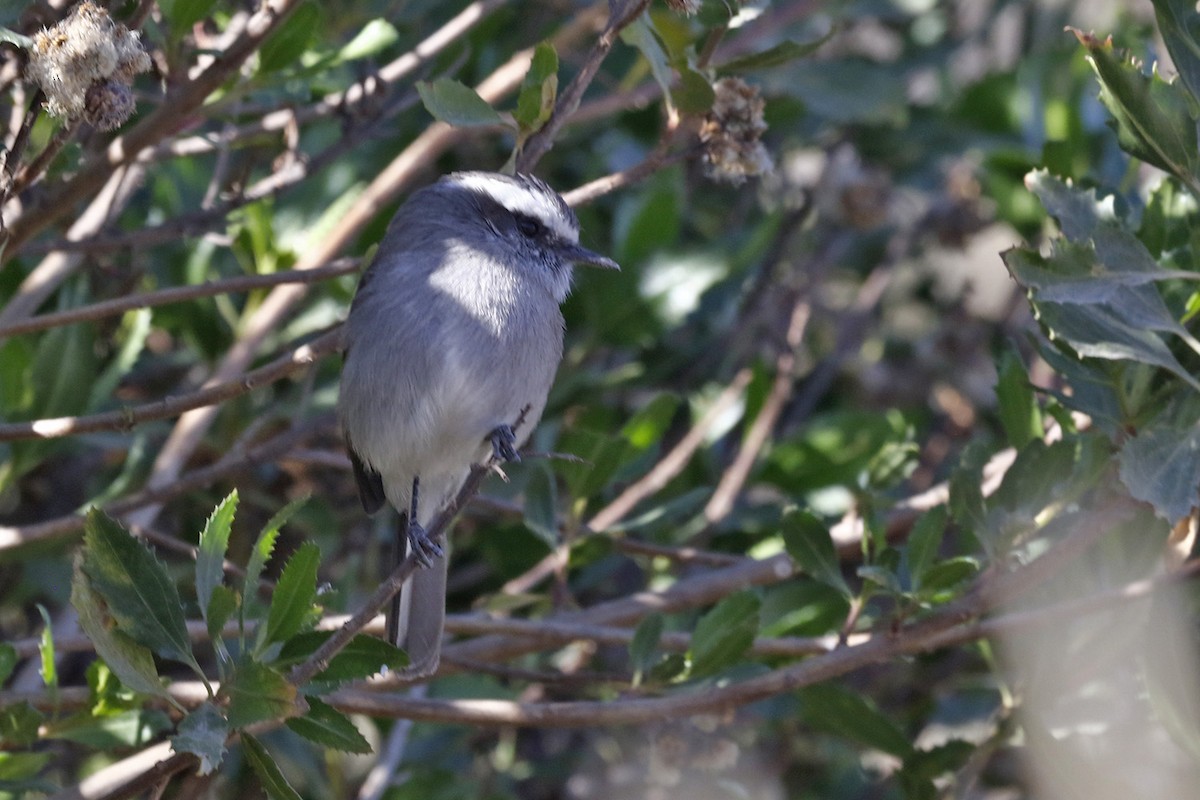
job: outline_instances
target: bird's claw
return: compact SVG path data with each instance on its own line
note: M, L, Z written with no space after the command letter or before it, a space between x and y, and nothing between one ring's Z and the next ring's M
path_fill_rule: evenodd
M408 526L407 534L410 551L420 566L424 568L430 568L434 560L443 557L444 553L443 548L431 538L421 525L413 521Z
M516 437L512 427L506 424L494 428L489 437L493 452L493 460L498 463L510 462L514 463L520 462L521 458L516 446Z

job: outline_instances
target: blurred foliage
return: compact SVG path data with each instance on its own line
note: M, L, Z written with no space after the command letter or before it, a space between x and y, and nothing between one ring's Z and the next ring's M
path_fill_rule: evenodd
M1128 510L1103 546L1080 557L1096 582L1065 575L1024 595L1031 609L1117 588L1158 568L1163 541L1193 518L1200 477L1197 213L1200 76L1195 5L997 0L702 3L691 17L657 1L623 33L536 172L562 191L672 152L647 178L578 207L585 244L622 262L621 274L580 274L566 306L567 354L530 451L572 453L582 461L527 458L487 485L454 528L450 611L535 620L699 578L724 560L790 555L798 574L683 610L643 615L628 646L573 643L447 674L429 684L430 699L620 700L702 693L806 663L754 643L814 636L822 648L884 637L974 597L990 575L1030 563L1114 506ZM222 402L175 484L233 457L239 469L187 485L147 519L119 506L154 482L173 418L65 437L0 440L0 796L27 796L63 787L156 741L197 756L201 776L177 779L165 796L269 796L344 797L356 794L389 736L405 744L388 797L655 797L988 798L1038 796L1014 762L1039 734L1016 715L1021 690L988 638L903 656L715 713L626 727L496 729L344 715L332 690L405 661L379 640L360 635L316 678L297 689L286 676L325 640L320 615L354 612L388 569L390 530L362 515L334 421L338 360L325 357L304 373ZM79 257L35 310L41 315L149 291L290 270L332 237L390 163L440 119L458 131L405 189L450 170L516 165L585 61L608 4L506 2L365 101L306 116L321 101L404 56L463 8L425 0L302 3L162 141L178 145L132 166L122 202L81 249L62 249L89 198L73 198L56 224L5 250L0 273L0 423L124 410L196 390L249 335L272 289L226 292L27 333L5 333L34 272L67 252ZM157 72L136 78L137 114L115 135L80 128L55 152L65 122L36 114L20 164L49 152L46 177L7 197L8 226L103 157L112 136L130 133L246 25L245 5L212 0L157 2L140 28ZM694 135L721 77L736 74L762 92L773 171L743 183L713 182ZM355 276L319 281L255 349L259 366L343 319ZM699 448L677 473L602 530L588 526L708 417ZM1178 748L1191 753L1198 731L1163 669L1135 668ZM522 48L533 48L532 64L506 99L488 103L478 85ZM48 6L2 4L0 24L27 36L56 21ZM340 250L361 257L378 241L399 199L388 197ZM2 75L8 119L21 119L34 91ZM566 564L545 583L521 580L562 542ZM305 438L283 455L255 458L255 446L298 430ZM204 698L184 708L167 688L198 680ZM20 40L2 37L14 77ZM147 5L109 3L118 20ZM282 125L254 127L284 110L297 115ZM87 517L61 534L36 527ZM744 483L736 486L738 456L750 448ZM1013 459L997 481L996 456Z

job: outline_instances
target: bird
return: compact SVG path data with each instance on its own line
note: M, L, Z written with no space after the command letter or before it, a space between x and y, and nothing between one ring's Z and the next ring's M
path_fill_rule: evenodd
M580 245L578 218L559 194L533 175L466 171L452 173L413 193L394 215L370 265L362 274L345 323L345 346L338 401L338 414L363 509L370 516L389 504L399 513L396 553L412 553L419 565L391 603L386 636L409 655L405 674L420 678L437 672L445 614L447 555L425 531L435 516L457 494L475 464L519 460L519 450L542 415L561 357L565 325L560 306L570 292L575 264L619 270L617 262Z

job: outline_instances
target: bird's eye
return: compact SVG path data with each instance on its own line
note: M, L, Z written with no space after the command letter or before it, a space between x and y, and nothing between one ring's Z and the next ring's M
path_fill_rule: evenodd
M515 215L516 226L519 232L526 237L531 238L536 238L544 231L544 227L541 222L532 217L521 214Z

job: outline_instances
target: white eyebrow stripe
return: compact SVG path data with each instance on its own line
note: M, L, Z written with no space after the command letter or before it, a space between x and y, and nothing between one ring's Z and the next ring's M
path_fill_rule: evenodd
M495 178L484 174L472 173L457 176L456 181L466 188L487 194L506 209L532 217L540 221L558 237L573 244L578 243L578 230L569 219L564 217L559 207L557 198L548 196L541 190L525 186L517 182Z

